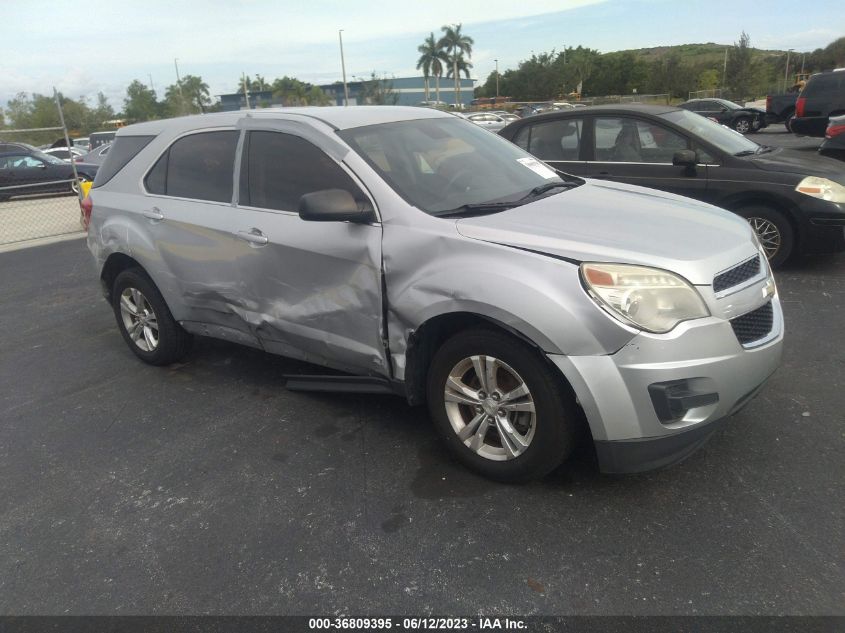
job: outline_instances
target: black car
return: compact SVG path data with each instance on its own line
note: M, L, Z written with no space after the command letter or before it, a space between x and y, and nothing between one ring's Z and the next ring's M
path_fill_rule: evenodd
M712 119L743 134L767 127L765 110L751 107L744 107L729 100L715 99L697 99L689 100L679 105L679 107Z
M755 227L773 266L781 265L793 252L808 253L845 251L845 172L840 161L818 155L760 145L706 118L683 109L667 106L632 105L628 106L599 106L549 113L511 123L498 133L561 171L580 176L617 181L659 189L701 200L732 211L745 218Z
M790 121L790 128L792 132L801 135L820 137L824 136L830 117L845 114L845 69L816 73L810 77L796 100L795 115Z
M825 134L825 138L818 150L820 154L843 160L845 160L845 115L830 118Z
M16 150L0 152L0 201L6 200L14 196L45 193L53 193L76 192L78 185L75 180L71 163L48 155L36 150ZM76 167L80 182L92 181L100 166L77 162Z

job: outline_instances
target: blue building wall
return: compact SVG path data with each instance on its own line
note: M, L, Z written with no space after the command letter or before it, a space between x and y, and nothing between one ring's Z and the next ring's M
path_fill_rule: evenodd
M423 77L405 77L403 78L389 78L385 80L391 84L393 91L398 94L397 105L417 105L426 99L425 94ZM455 103L454 80L445 78L440 78L440 101L449 104ZM344 105L344 92L342 83L335 83L318 86L338 105ZM474 97L473 93L475 80L462 78L460 82L461 88L460 102L466 107ZM362 81L353 81L347 83L349 93L350 105L361 104ZM431 77L429 95L428 100L435 101L435 80Z
M406 105L415 106L426 100L423 77L386 78L386 80L398 96L397 105ZM249 107L252 109L271 106L282 106L281 100L273 98L272 91L249 92ZM246 100L242 92L218 95L221 103L221 110L226 111L240 110L246 108ZM344 106L344 91L342 82L318 86L332 99L334 105ZM446 104L455 104L454 80L443 77L440 80L440 101ZM347 83L349 94L350 105L362 105L363 82L356 80ZM467 107L472 99L475 80L463 78L459 81L461 87L460 102ZM428 100L432 101L436 100L434 77L429 79L430 88Z

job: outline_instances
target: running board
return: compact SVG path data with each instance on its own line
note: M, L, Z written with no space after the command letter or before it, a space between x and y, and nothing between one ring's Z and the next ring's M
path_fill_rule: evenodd
M285 387L289 390L307 392L325 392L371 394L390 394L394 395L398 393L390 381L383 378L368 376L340 375L285 375Z

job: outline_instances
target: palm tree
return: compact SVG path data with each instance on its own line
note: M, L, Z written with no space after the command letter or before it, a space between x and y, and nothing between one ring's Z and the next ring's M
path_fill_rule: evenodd
M464 74L466 78L470 78L470 71L474 65L470 62L466 61L462 55L458 55L458 57L453 67L450 67L447 74L447 77L453 77L454 68L455 70L456 68L459 78L461 74Z
M459 57L466 54L466 64L471 57L474 40L470 37L461 33L461 24L450 26L444 25L441 29L444 33L438 44L442 48L449 52L449 60L452 66L452 75L455 80L455 103L456 107L460 107L460 73L457 66Z
M418 48L418 52L422 54L417 61L416 69L422 69L425 81L425 100L429 101L429 79L433 65L438 56L442 51L440 50L432 32L429 37L425 39L423 43Z

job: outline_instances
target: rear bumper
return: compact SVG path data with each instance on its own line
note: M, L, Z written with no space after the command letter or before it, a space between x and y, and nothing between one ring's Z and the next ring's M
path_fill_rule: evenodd
M792 117L790 125L790 129L793 133L801 135L817 137L824 137L828 122L828 116L822 117Z

